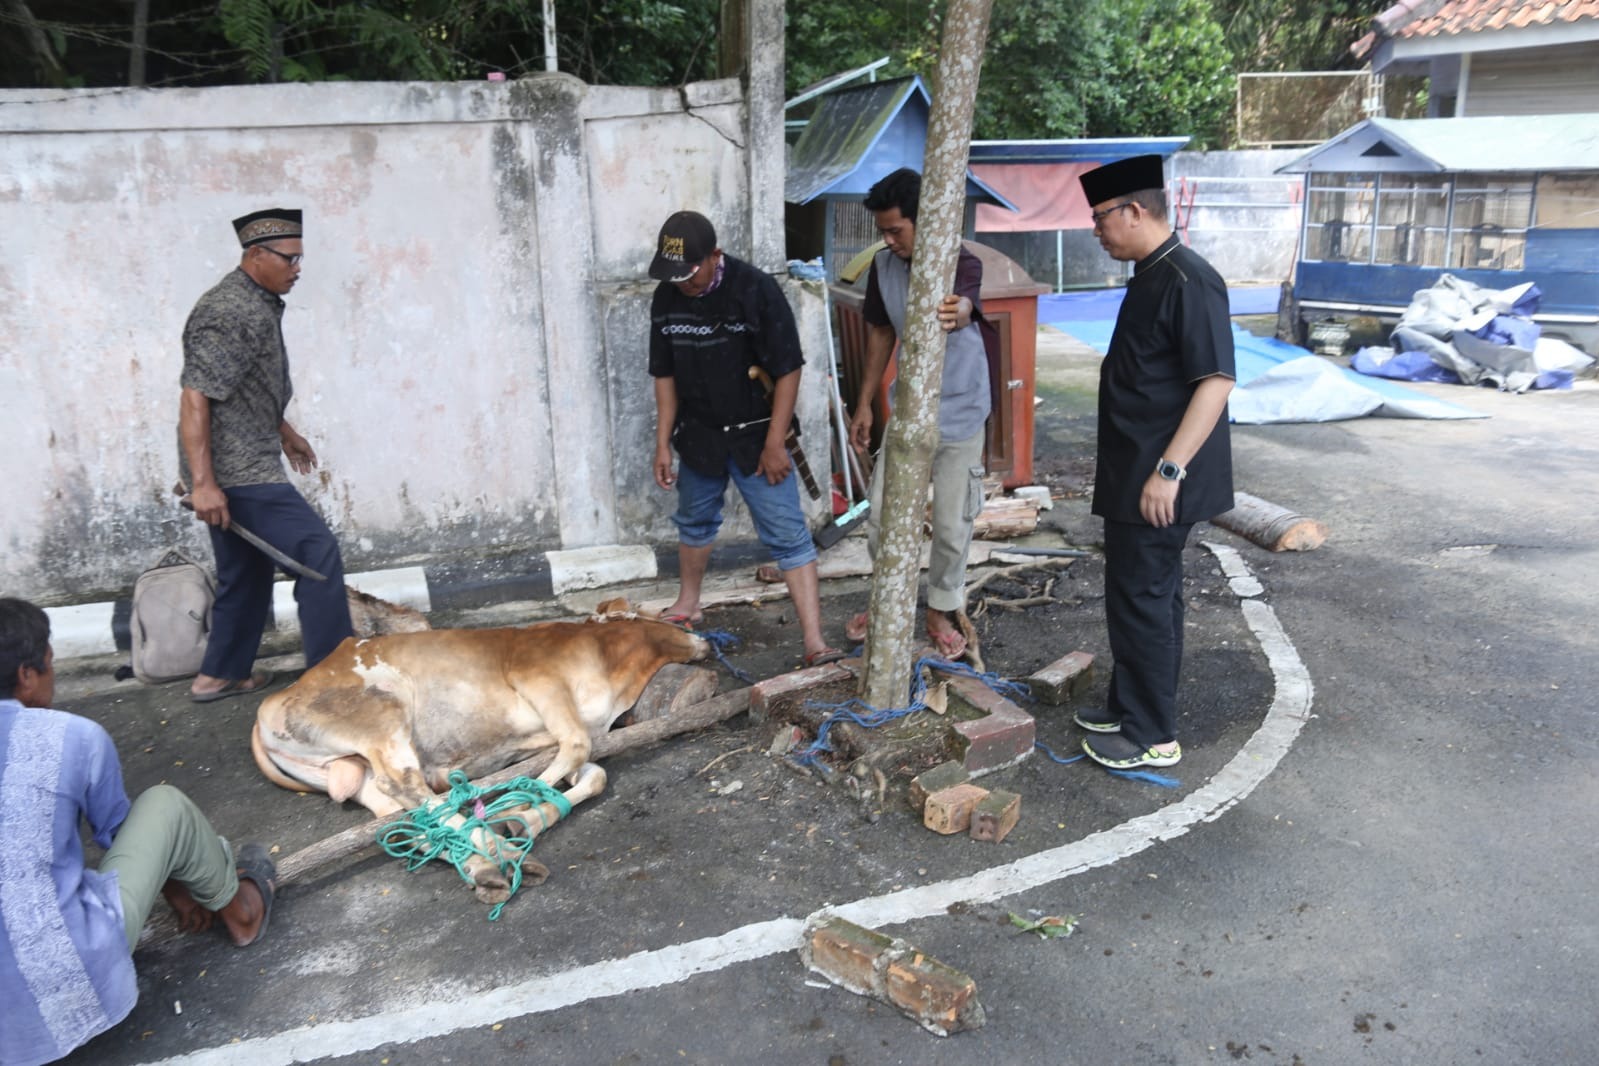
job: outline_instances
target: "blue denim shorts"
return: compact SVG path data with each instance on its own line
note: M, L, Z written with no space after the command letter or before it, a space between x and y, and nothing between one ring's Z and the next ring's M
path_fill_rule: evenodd
M729 479L737 486L751 513L759 538L781 570L790 570L816 560L817 553L801 507L796 476L792 470L782 482L771 486L761 474L744 475L730 459L721 476L709 476L694 470L682 461L678 465L678 511L671 517L678 529L681 543L689 547L704 547L714 542L721 527L723 501Z

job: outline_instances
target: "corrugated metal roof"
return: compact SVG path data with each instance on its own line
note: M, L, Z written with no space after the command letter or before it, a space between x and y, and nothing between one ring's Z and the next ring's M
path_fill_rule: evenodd
M800 205L827 194L863 195L872 183L901 166L921 167L931 100L921 78L912 76L829 92L821 97L819 107L790 151L785 179L785 201ZM1012 204L968 171L967 197L977 202L998 204L1015 211Z
M968 160L973 164L988 163L1020 163L1111 162L1138 155L1157 154L1165 158L1182 149L1192 139L1186 135L1160 138L1083 138L1040 140L990 141L972 141Z
M1345 131L1280 169L1279 173L1333 172L1509 172L1599 170L1599 114L1582 114L1414 119L1370 118Z

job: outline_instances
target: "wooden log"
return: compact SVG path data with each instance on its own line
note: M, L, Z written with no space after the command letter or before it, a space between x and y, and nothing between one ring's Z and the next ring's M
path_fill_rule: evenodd
M590 757L592 761L633 750L679 734L705 728L741 714L748 708L750 688L741 688L681 709L671 715L605 733L595 739ZM278 888L307 878L322 867L357 854L375 845L376 833L393 818L380 818L364 822L291 854L276 863ZM499 786L520 776L535 777L552 763L556 752L552 748L472 782L483 788ZM141 933L140 948L166 940L179 932L175 916L168 908L154 914Z
M1309 551L1321 546L1327 536L1327 528L1320 522L1245 493L1235 492L1235 508L1209 520L1213 524L1229 530L1270 551Z
M677 663L668 663L659 669L649 682L631 709L618 720L614 728L623 728L681 712L694 705L710 699L715 695L719 678L715 672L707 668Z

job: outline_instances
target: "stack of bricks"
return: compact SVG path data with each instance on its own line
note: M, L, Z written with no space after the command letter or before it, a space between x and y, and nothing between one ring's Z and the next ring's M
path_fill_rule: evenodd
M837 917L824 917L808 925L800 953L806 967L842 987L893 1006L939 1037L982 1027L986 1019L973 978L930 957L900 939L892 938Z
M974 840L1000 843L1019 822L1020 795L1004 790L988 790L971 783L965 767L960 762L947 762L920 775L910 783L911 805L922 814L924 826L936 832L947 835L965 832Z

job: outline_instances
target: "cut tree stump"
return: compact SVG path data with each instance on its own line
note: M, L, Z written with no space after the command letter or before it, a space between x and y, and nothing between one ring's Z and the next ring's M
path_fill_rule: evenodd
M1323 523L1245 493L1235 491L1235 508L1211 519L1211 523L1233 532L1270 551L1309 551L1321 546L1328 534Z
M594 739L590 759L596 761L677 735L717 724L744 712L748 707L750 688L741 688L679 710L668 716L608 732ZM277 888L305 879L326 866L359 853L376 844L376 833L394 819L380 818L358 824L277 861ZM556 751L552 748L473 782L477 786L486 788L502 785L520 776L536 777L553 762ZM174 913L164 908L147 922L138 945L142 948L168 939L179 932Z

